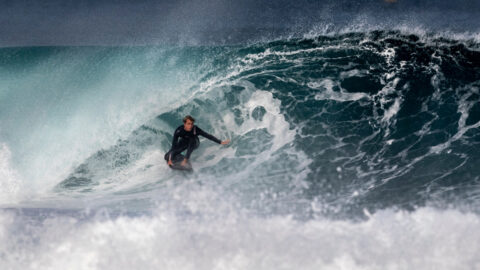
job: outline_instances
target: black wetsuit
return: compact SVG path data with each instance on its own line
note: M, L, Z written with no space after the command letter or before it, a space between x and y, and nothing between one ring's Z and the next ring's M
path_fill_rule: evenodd
M182 124L175 130L171 149L164 156L165 160L174 160L175 156L176 156L185 150L187 151L185 158L189 159L191 154L194 149L198 148L199 144L200 144L199 140L198 135L200 135L215 142L219 144L222 142L212 135L203 131L203 130L198 127L194 125L191 131L187 132ZM180 137L182 139L178 142L177 142Z

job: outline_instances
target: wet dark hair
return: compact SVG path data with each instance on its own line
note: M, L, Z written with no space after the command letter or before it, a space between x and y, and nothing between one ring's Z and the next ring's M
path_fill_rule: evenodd
M183 123L186 123L187 119L188 120L192 121L192 123L196 121L195 120L192 116L188 115L183 118Z

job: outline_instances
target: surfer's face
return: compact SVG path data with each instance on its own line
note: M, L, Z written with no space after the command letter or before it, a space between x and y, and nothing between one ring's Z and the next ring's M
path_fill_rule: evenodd
M187 119L185 123L184 124L184 130L189 131L191 131L193 126L193 122L192 121Z

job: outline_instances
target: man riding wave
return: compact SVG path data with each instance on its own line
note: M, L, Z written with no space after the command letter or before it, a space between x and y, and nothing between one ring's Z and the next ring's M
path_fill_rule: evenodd
M186 150L187 150L185 157L181 163L181 167L187 165L188 160L190 156L194 149L198 148L200 142L198 136L200 135L219 144L226 145L231 141L229 139L222 141L218 139L212 135L204 131L194 124L195 119L192 116L188 115L184 117L183 122L184 124L178 127L175 131L173 136L173 140L171 149L166 153L164 158L169 166L173 165L172 159L173 161L177 155Z

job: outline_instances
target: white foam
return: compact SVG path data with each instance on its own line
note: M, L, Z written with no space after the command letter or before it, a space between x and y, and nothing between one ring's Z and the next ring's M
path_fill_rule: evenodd
M475 42L480 42L480 34L476 31L468 31L443 29L443 30L432 29L427 25L414 21L394 23L378 23L378 21L369 21L369 17L364 15L360 15L355 18L347 25L340 27L328 22L324 22L315 24L305 33L301 35L303 38L312 39L316 38L319 36L332 36L350 33L367 33L373 31L398 31L404 34L413 34L420 37L425 42L434 42L435 39L442 38L464 41L472 40Z
M370 98L369 94L363 93L351 93L340 91L334 91L333 88L335 84L331 79L324 79L320 81L312 81L307 83L307 86L314 89L318 89L320 91L313 97L317 100L334 100L343 102L346 101L355 101L364 98ZM341 89L339 85L339 89Z
M234 136L239 137L251 131L264 129L272 136L271 143L271 147L252 156L247 155L251 160L248 166L234 175L230 174L227 182L244 181L243 185L248 186L247 182L260 180L260 185L264 185L268 182L271 189L283 190L287 187L292 188L294 187L299 188L306 186L305 179L310 170L308 166L312 162L303 151L295 149L293 142L294 141L297 127L292 128L283 115L280 110L281 103L279 99L274 98L272 92L259 90L249 83L243 82L245 88L240 105L235 107L240 113L243 121L240 125L235 122L235 115L229 110L221 110L226 112L223 117L222 125L216 125L227 127L229 133ZM234 158L235 150L231 148L222 150L222 154L216 155L214 159L206 162L211 166L223 158ZM272 171L266 168L272 169L279 166L274 163L285 162L289 157L293 159L288 170L284 168L280 177L269 177L283 169L277 168ZM261 106L265 109L265 113L261 119L252 117L253 110ZM286 154L283 158L278 158L281 153ZM290 196L295 196L295 192L291 192ZM204 164L202 157L199 162ZM266 178L259 177L259 174ZM204 153L203 156L209 156Z
M11 214L0 213L0 268L5 269L173 269L327 269L353 270L358 269L478 269L480 265L478 254L480 247L480 219L477 215L451 210L437 210L430 208L422 208L412 212L398 212L387 210L368 215L369 219L361 222L337 221L321 218L305 222L294 220L286 215L266 218L250 217L233 213L221 217L201 219L195 218L183 218L163 213L141 217L123 217L105 220L97 219L81 222L74 218L52 217L39 224L30 226L27 231L37 241L25 241L20 234L10 233L17 224Z
M383 115L382 121L387 122L395 115L398 113L402 99L400 97L395 99L393 104L384 112L384 117Z
M0 204L12 204L16 202L20 199L19 195L22 188L22 182L19 175L16 171L12 166L11 161L11 153L9 149L6 144L0 142ZM24 195L26 193L24 190Z
M452 143L462 138L465 133L471 129L474 129L480 127L480 121L477 122L470 125L466 125L466 120L468 119L470 110L476 103L476 101L467 101L470 96L474 94L478 94L480 92L479 88L478 88L471 85L467 86L469 91L461 97L458 103L458 107L457 111L461 114L457 124L457 132L445 142L431 147L429 153L433 153L437 154L450 147Z
M381 120L384 125L393 124L395 120L392 123L391 119L395 119L394 116L399 112L403 99L401 96L397 96L393 101L393 104L391 104L387 107L385 106L391 102L391 98L389 96L395 93L397 85L400 80L399 78L395 77L395 72L390 73L386 74L385 79L389 81L384 85L384 87L374 96L378 97L380 108L384 110L383 116L382 116ZM389 134L388 128L385 136L386 138ZM404 88L408 86L407 83Z
M236 131L242 134L254 129L266 128L270 134L274 135L273 142L272 151L274 151L286 144L294 140L295 130L289 128L289 124L281 113L280 110L280 100L273 98L273 93L266 91L257 90L252 93L250 98L246 103L242 105L246 113L251 116L255 108L262 106L266 111L266 112L261 121L255 119L251 117L246 118L245 120Z
M380 53L380 55L384 56L388 65L391 65L394 58L396 54L395 50L392 48L385 48L385 50Z

